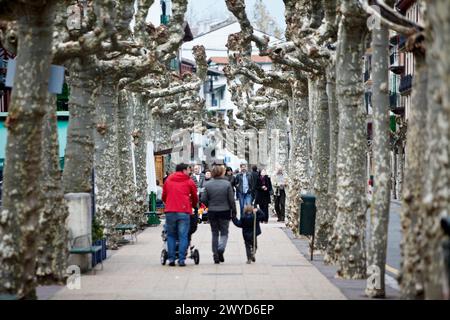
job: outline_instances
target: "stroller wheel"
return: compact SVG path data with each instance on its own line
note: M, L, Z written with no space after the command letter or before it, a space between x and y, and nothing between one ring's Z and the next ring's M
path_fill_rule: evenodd
M192 254L193 260L194 258L194 262L197 266L199 264L200 258L199 251L196 249L195 249Z
M165 265L168 258L168 254L166 250L164 248L161 253L161 258L160 258L162 266L163 265Z

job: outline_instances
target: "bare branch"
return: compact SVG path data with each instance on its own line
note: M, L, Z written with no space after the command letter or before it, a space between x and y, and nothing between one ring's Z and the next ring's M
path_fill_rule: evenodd
M92 30L81 35L75 40L71 40L64 42L56 41L53 50L53 59L54 63L63 63L68 60L73 58L80 57L97 53L102 52L103 49L102 42L110 38L115 34L115 30L111 16L113 11L113 2L110 0L100 0L95 2L94 10L96 15L97 26ZM63 26L59 26L59 33L63 33ZM64 6L60 5L60 9L63 10Z
M203 82L202 80L197 80L197 81L186 83L181 83L181 84L162 89L158 89L147 91L145 92L145 96L149 98L153 98L164 97L174 95L181 93L184 93L188 91L192 91L199 90Z
M172 58L174 54L180 46L185 35L184 29L185 27L184 17L187 7L187 0L172 0L172 13L171 20L169 23L169 31L170 37L167 42L158 46L156 50L159 60L167 61Z
M381 8L381 12L384 17L394 23L408 27L413 28L419 31L423 31L424 27L419 25L415 22L408 19L404 16L400 14L384 2L384 0L373 0L375 5L379 6Z
M146 30L147 24L145 20L148 14L149 9L153 5L154 1L155 0L138 0L137 11L135 18L136 23L134 28L134 32L135 36L142 45L148 41L146 41L148 38L148 34Z
M167 86L169 82L168 81L167 77L161 76L163 77L148 77L142 78L136 81L126 84L131 80L126 78L119 81L119 88L125 88L125 83L126 85L126 89L131 91L134 92L139 92L139 93L146 89L157 88L161 88Z
M424 30L418 25L413 26L412 22L404 24L405 20L399 20L395 19L396 23L390 20L394 17L391 13L392 12L385 9L387 8L382 7L381 13L374 9L369 5L367 0L358 0L364 10L369 14L377 18L378 19L389 28L399 33L407 36L411 35L415 33L419 30ZM399 21L403 24L398 24Z
M254 108L258 110L271 111L281 108L284 108L288 106L288 104L286 100L277 100L279 101L274 101L255 105Z

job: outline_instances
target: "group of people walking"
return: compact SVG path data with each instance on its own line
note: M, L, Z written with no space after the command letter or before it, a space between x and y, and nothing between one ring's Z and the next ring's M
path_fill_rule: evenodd
M256 238L261 233L260 222L267 223L269 219L269 206L272 194L275 199L275 208L279 221L284 221L285 191L286 183L281 167L278 171L275 178L274 185L264 168L259 173L256 166L252 166L252 171L248 173L246 164L241 164L239 173L234 176L232 168L226 168L223 163L215 163L211 169L202 173L199 165L194 166L193 173L189 165L183 163L176 166L176 173L168 176L163 186L162 199L165 205L168 247L168 258L170 267L175 265L176 245L177 240L179 241L178 260L179 266L184 266L189 240L189 227L193 220L197 219L199 201L208 207L208 217L212 234L212 249L214 263L218 264L225 261L224 254L228 239L228 231L231 220L236 227L241 227L247 255L247 263L255 262ZM240 219L237 218L236 197L239 201L240 207Z
M252 171L248 173L246 164L241 164L240 171L231 182L236 191L236 195L239 201L241 212L241 216L243 215L245 206L251 204L260 208L264 214L263 222L267 223L269 218L269 206L273 194L275 202L275 209L278 218L278 222L284 222L285 216L285 201L286 195L285 191L286 183L282 168L278 169L275 178L274 185L268 175L266 169L259 170L256 166L252 166Z

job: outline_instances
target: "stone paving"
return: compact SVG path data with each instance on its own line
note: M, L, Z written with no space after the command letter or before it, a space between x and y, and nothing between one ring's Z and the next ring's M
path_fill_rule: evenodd
M256 254L256 263L247 266L244 245L240 229L230 224L230 233L224 263L217 265L213 263L211 248L211 236L209 224L200 224L197 231L193 236L192 242L200 252L200 265L195 265L193 259L186 259L187 266L183 268L178 266L174 267L160 265L160 255L163 243L161 239L162 226L148 228L139 234L137 243L124 246L113 252L104 263L104 270L81 275L81 289L73 290L60 286L56 292L44 294L45 288L38 290L41 299L150 299L217 300L306 299L345 299L344 295L299 252L283 230L284 224L272 220L267 224L262 226L262 235L258 237L258 250Z

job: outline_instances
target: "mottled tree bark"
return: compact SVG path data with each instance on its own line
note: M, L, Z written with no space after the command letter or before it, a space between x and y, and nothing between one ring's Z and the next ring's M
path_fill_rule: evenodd
M450 2L439 0L437 1L428 1L427 16L429 24L426 38L427 44L427 63L429 67L428 88L428 100L429 104L427 122L428 133L426 159L427 165L425 187L423 199L425 210L424 225L425 231L423 240L424 266L424 287L426 299L443 299L444 266L443 262L442 243L444 235L440 225L440 218L449 216L450 200L450 194L449 190L450 182L450 102L449 85L450 57L442 51L449 50L450 12Z
M104 80L100 86L96 99L96 129L94 133L95 148L94 157L95 186L96 196L96 214L99 218L106 231L109 249L116 249L119 238L113 228L121 221L123 213L119 211L119 171L117 133L118 91L114 83Z
M43 195L44 206L39 221L39 233L37 250L36 275L40 284L48 285L53 284L62 284L66 276L65 271L67 266L68 252L68 236L66 226L66 219L68 215L68 210L65 203L59 159L59 151L56 110L56 96L49 94L48 101L47 111L44 117L43 125L42 146L42 165L41 188Z
M389 30L384 24L379 27L372 29L372 42L371 46L373 50L372 59L372 77L373 81L372 90L373 114L373 143L372 147L373 157L374 185L372 202L370 210L370 237L368 245L368 250L367 263L369 267L376 266L380 272L380 287L376 286L369 281L366 290L366 294L371 297L385 297L385 270L387 245L390 199L390 183L389 179L390 171L389 153L390 145L390 129L389 125L390 117L388 89L388 76L389 34Z
M134 139L135 149L134 153L136 169L137 194L136 198L136 202L142 217L144 217L142 213L147 212L149 209L147 201L147 190L146 167L146 161L147 149L146 142L150 141L148 135L148 128L150 125L149 116L149 109L147 105L147 101L140 95L136 95L137 103L134 113ZM163 181L160 181L160 185L162 186Z
M95 119L94 115L95 109L93 98L93 93L96 87L96 75L94 66L85 59L80 59L79 64L80 70L76 70L77 66L71 69L69 81L70 90L69 105L69 110L70 118L67 134L67 141L65 153L65 159L63 175L64 193L74 193L91 192L92 186L91 178L93 165L94 149L94 123Z
M289 117L291 128L291 147L289 157L289 166L287 196L287 209L288 226L293 230L294 234L298 234L299 228L299 211L301 200L300 195L309 191L310 187L308 172L309 158L308 131L308 117L309 113L308 96L308 85L306 80L295 80L292 85L293 99L289 104Z
M4 173L3 196L3 206L0 218L0 294L13 294L23 298L35 298L36 276L35 277L37 246L36 240L39 230L39 219L42 206L41 190L39 177L41 172L41 155L42 123L46 108L46 102L51 54L52 36L54 16L54 4L51 2L44 6L37 6L22 2L14 5L18 15L18 54L16 58L16 70L9 114L5 124L8 129L8 135Z
M336 177L337 165L338 139L339 127L339 121L338 106L336 98L336 69L334 64L329 66L327 73L327 88L326 86L328 100L329 116L330 144L330 152L328 186L328 208L326 220L327 220L330 226L328 241L328 245L325 249L324 262L328 264L330 263L334 263L336 259L334 250L333 233L334 224L337 216L336 207L337 175Z
M316 216L316 247L324 251L328 245L328 239L331 235L332 227L328 213L328 187L329 171L330 149L330 125L329 118L328 99L326 91L326 79L325 74L314 80L314 84L317 96L315 106L315 120L313 124L315 129L313 155L312 159L313 165L313 171L315 176L313 188L316 199L316 205L317 209Z
M401 216L402 238L400 247L402 257L400 270L399 283L402 297L406 299L414 299L423 294L422 266L420 245L423 229L422 205L421 204L424 188L425 155L427 142L426 131L427 133L426 120L428 105L427 101L428 69L425 61L425 57L419 54L415 54L416 61L415 76L412 92L412 103L408 123L408 128L405 151L405 173L404 186L403 188Z
M365 237L365 214L366 210L365 177L366 132L365 109L362 103L363 90L361 80L362 69L361 60L363 53L363 41L366 30L366 20L357 3L352 0L341 1L341 8L342 16L339 27L336 64L337 92L339 111L339 133L337 171L337 217L334 230L335 248L339 268L337 274L343 278L352 279L358 279L365 278L366 270Z
M118 127L117 132L119 168L120 185L119 194L119 211L122 215L122 223L137 223L136 219L137 211L135 204L136 187L134 183L134 176L131 147L133 125L132 120L132 113L135 106L131 96L131 92L125 92L123 89L119 94L119 103L117 125Z

